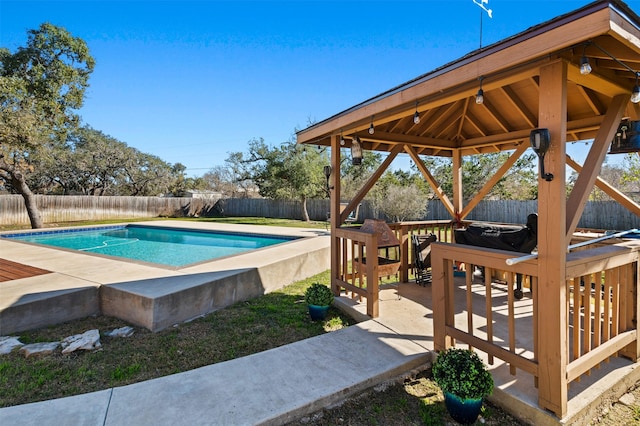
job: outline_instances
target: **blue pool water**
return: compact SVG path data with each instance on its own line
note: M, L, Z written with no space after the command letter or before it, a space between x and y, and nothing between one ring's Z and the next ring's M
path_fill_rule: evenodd
M228 256L297 239L292 237L190 230L132 225L61 231L45 231L6 235L2 237L21 241L82 251L177 267Z

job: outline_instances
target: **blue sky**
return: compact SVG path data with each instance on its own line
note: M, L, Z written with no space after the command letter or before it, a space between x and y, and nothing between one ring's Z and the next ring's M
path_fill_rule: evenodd
M189 176L198 176L217 165L222 165L230 152L245 151L251 139L262 138L272 146L292 139L296 130L321 120L456 59L478 48L498 41L590 3L586 1L558 0L489 0L488 7L494 12L491 19L471 0L376 1L350 0L245 1L93 0L58 1L0 0L0 43L12 51L26 43L26 32L48 21L85 40L97 62L83 108L79 111L83 122L142 151L157 156L170 163L183 163ZM586 147L583 143L568 146L569 152L580 160ZM626 2L636 13L640 12L640 0Z

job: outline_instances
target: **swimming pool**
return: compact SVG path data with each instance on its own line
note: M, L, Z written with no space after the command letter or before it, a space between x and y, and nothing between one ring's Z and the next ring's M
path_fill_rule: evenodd
M276 236L257 234L231 233L231 232L168 228L155 226L133 225L112 226L50 231L38 231L6 235L1 237L20 241L128 259L174 267L181 267L209 260L216 259L294 240L299 237Z

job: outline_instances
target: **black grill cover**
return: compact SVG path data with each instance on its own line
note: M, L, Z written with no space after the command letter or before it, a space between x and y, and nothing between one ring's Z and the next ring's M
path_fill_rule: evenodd
M526 253L530 253L537 245L537 214L533 213L528 216L526 226L490 225L492 224L474 223L465 228L455 230L455 242L468 245Z

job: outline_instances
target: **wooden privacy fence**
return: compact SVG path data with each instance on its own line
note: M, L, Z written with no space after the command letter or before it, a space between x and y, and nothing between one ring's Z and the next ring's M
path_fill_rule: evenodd
M100 196L63 196L37 195L37 202L45 223L85 220L118 219L166 216L191 216L268 217L273 218L302 219L302 207L300 201L286 200L250 199L235 198L218 200L191 198L141 197ZM582 228L622 230L640 227L640 218L614 201L587 202L578 226ZM482 221L506 223L524 223L529 213L537 212L537 201L489 200L480 202L466 219L468 221ZM0 200L0 225L29 224L23 198L19 195L1 195ZM307 200L307 209L311 220L326 221L329 210L329 200L325 199ZM424 218L414 218L418 220L437 220L450 219L446 210L440 201L429 201L427 205L427 212ZM389 220L382 213L375 210L369 201L362 201L357 222L361 222L367 218Z
M192 198L136 197L104 196L56 196L36 195L36 202L44 223L66 222L88 220L123 219L168 216L184 216L203 215L208 213L213 209L214 201ZM19 195L0 196L0 225L24 225L30 223L24 204L23 198Z

